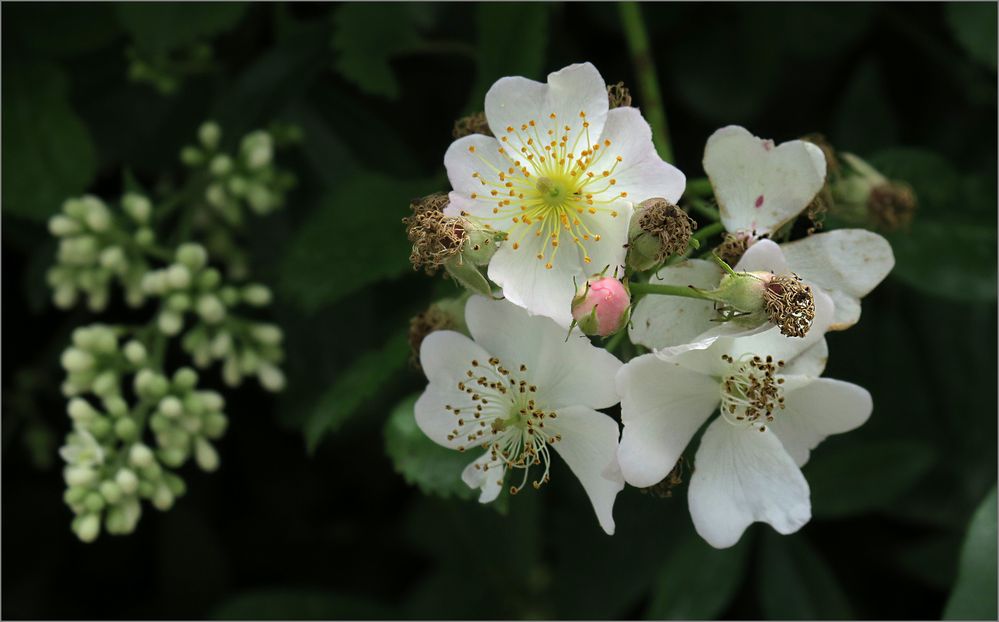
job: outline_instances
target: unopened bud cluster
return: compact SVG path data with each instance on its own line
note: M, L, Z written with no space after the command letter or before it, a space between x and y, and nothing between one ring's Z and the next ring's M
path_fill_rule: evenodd
M245 310L269 306L273 295L265 285L234 280L213 266L209 251L200 243L185 241L173 249L157 244L152 227L153 222L197 222L218 203L189 198L222 183L229 192L237 176L248 184L235 195L260 214L280 205L285 185L273 166L271 134L256 132L244 138L238 157L226 161L217 149L222 135L216 124L205 123L198 133L203 149L185 150L184 160L193 165L198 158L211 174L194 177L185 189L155 209L150 199L136 193L125 194L116 210L92 195L67 201L61 213L50 220L49 229L60 241L56 264L47 274L58 306L66 309L85 295L92 311L102 311L119 285L131 307L153 301L157 308L145 325L112 326L99 323L76 329L60 360L67 376L62 386L73 427L60 453L65 461L66 501L76 516L71 526L81 540L92 541L102 532L121 534L133 532L142 512L141 499L162 510L169 509L186 486L174 470L193 460L202 470L214 471L220 460L213 443L225 432L224 399L219 393L199 387L199 376L193 367L205 368L220 362L224 381L234 387L248 376L255 376L266 390L280 391L286 383L281 369L283 333L278 326L246 317ZM174 368L165 359L172 338L177 338L193 365ZM207 238L222 228L228 244L235 244L231 224L203 217L200 231ZM190 210L179 219L166 218L171 209Z
M236 154L229 154L222 150L222 131L217 123L209 121L201 125L198 132L199 144L184 147L181 152L181 159L186 165L206 171L211 179L204 192L204 199L229 223L238 224L243 221L245 208L259 215L270 213L284 204L286 194L293 186L295 181L292 175L275 167L274 162L275 139L270 132L262 130L253 131L242 138Z
M197 389L198 374L190 368L180 368L170 378L160 373L145 344L124 330L98 324L74 330L71 347L64 351L61 362L68 376L63 391L70 398L66 410L74 426L59 454L66 463L63 474L67 487L64 499L76 516L71 526L81 540L93 541L103 528L110 534L131 534L141 515L143 498L159 510L168 510L185 489L183 480L173 471L193 457L202 470L213 471L220 461L212 442L222 436L227 424L222 396L215 392ZM154 438L151 443L145 439L146 423Z
M145 300L140 281L149 267L144 255L155 244L155 235L150 225L153 206L147 197L133 193L123 195L117 214L100 199L91 195L65 200L60 213L52 217L48 224L50 232L59 240L56 263L47 273L48 284L53 288L53 304L63 309L73 307L83 295L91 311L103 311L110 300L110 288L115 281L125 289L125 301L131 306L140 306Z

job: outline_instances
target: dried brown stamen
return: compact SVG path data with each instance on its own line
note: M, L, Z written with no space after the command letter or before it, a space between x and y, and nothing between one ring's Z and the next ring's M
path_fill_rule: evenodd
M867 204L870 217L879 228L890 231L896 230L907 226L911 223L917 208L917 198L912 188L903 183L889 182L876 186L871 189Z
M748 235L732 233L726 233L721 244L714 250L718 257L731 266L736 265L747 249L752 238Z
M661 198L655 198L644 201L640 204L641 215L639 219L639 225L643 232L659 238L661 244L655 261L662 261L671 255L677 255L686 251L693 232L697 227L697 223L685 212L677 206Z
M629 89L625 87L623 81L616 84L607 86L609 108L612 109L622 107L629 107L632 103L632 98Z
M408 338L411 349L411 362L419 368L419 354L421 345L424 339L431 333L438 330L446 330L458 328L454 316L435 305L431 305L428 309L411 318L410 322Z
M774 276L766 285L764 289L765 307L771 321L780 328L781 333L789 337L804 337L810 328L815 315L815 308L814 297L810 287L803 282L797 275L790 275Z
M652 486L639 489L643 494L647 494L661 498L668 498L672 497L672 489L683 483L682 476L685 462L682 455L672 469L663 480Z
M402 220L407 228L407 235L413 246L410 259L414 269L424 268L427 274L432 275L450 258L460 252L465 241L468 237L466 223L463 218L445 216L442 211L448 204L447 194L437 193L411 202L413 215Z
M776 374L784 365L784 361L775 361L772 356L745 355L737 361L728 355L722 355L722 360L736 368L723 379L720 412L727 421L734 424L747 424L755 426L762 432L766 430L766 424L774 421L775 410L786 408L782 387L784 380Z
M477 112L477 113L458 119L454 124L452 134L455 139L470 135L477 134L488 136L493 136L489 126L484 112Z

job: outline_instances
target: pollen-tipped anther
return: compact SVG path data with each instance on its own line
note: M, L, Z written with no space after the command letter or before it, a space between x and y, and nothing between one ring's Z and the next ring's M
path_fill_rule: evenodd
M767 283L763 291L766 310L771 322L780 328L782 334L789 337L804 337L810 328L815 315L815 307L814 296L810 288L796 275L787 275L775 276Z

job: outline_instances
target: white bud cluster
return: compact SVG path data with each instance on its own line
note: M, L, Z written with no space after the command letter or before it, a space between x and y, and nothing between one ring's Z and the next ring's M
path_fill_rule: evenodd
M57 264L47 272L48 283L54 290L53 303L60 308L70 308L76 304L82 294L86 296L89 308L93 311L102 311L108 305L110 284L117 279L126 290L126 301L133 306L139 306L144 300L140 286L141 279L147 268L143 250L154 243L154 234L148 226L152 210L151 202L142 195L129 193L122 198L121 205L126 217L116 217L108 206L98 198L90 195L65 200L61 212L49 220L49 230L59 241Z
M205 191L204 199L228 222L235 224L242 222L244 207L259 215L270 213L283 205L286 193L294 184L294 177L276 168L273 161L274 139L269 132L260 129L243 136L237 154L228 154L220 150L221 130L216 123L210 121L203 124L198 133L200 145L183 147L181 158L186 165L205 169L212 179Z
M96 324L76 329L60 360L67 376L62 386L72 427L59 453L65 462L66 502L75 514L71 527L82 541L94 541L102 530L112 534L131 534L141 516L143 498L159 510L168 510L185 489L185 483L174 471L192 459L203 471L215 471L221 461L214 445L228 426L221 394L198 387L199 375L192 367L181 367L169 377L162 372L170 338L177 337L197 368L220 362L225 382L232 387L254 375L265 389L279 392L287 382L281 368L283 334L279 326L242 317L239 308L269 306L273 296L263 284L243 283L236 267L248 268L231 227L219 221L216 207L230 205L241 220L244 200L252 212L263 213L279 206L291 181L272 166L274 139L266 131L246 135L235 157L219 152L223 134L217 124L208 122L198 130L199 147L187 147L181 156L185 163L203 168L207 195L222 192L222 203L183 205L184 198L200 194L199 185L189 186L161 205L157 221L173 222L167 217L176 206L191 210L180 221L189 223L210 248L225 247L213 259L226 265L226 276L209 262L209 251L201 244L186 241L171 251L155 243L152 202L140 194L126 193L117 212L92 195L68 200L48 225L60 242L57 262L47 275L59 307L75 305L82 291L94 311L102 311L109 301L110 286L116 282L124 287L127 302L134 307L153 300L158 308L145 325L125 327Z

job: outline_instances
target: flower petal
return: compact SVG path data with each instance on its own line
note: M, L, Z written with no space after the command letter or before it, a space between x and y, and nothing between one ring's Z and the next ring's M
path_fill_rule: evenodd
M821 376L828 361L828 355L829 353L827 341L824 337L787 362L781 372L785 376L795 375L808 376L814 378Z
M683 297L648 294L640 299L633 311L629 333L632 342L653 349L679 345L690 342L713 326L713 302ZM649 282L654 284L691 285L703 289L716 288L723 274L715 262L696 259L691 259L675 265L664 267L651 277Z
M569 124L569 145L573 144L582 131L582 120L580 113L585 112L591 137L600 137L605 124L609 105L605 82L596 68L590 63L571 65L548 75L547 85L521 77L504 77L495 82L485 96L485 113L491 130L497 138L508 134L508 128L513 128L515 136L523 125L533 121L545 131L553 126L557 129ZM556 119L549 118L552 113L556 114Z
M660 158L653 144L651 128L638 109L629 107L622 107L609 111L601 140L603 151L593 170L598 175L604 170L610 170L615 164L615 157L622 158L611 174L617 183L607 188L617 196L626 192L625 198L635 203L657 196L676 204L684 191L686 179L680 170ZM608 185L597 182L593 184L599 188Z
M494 501L502 491L502 486L505 474L506 466L502 460L493 460L491 451L487 450L484 454L468 465L462 472L462 479L471 489L481 489L479 503L488 503Z
M811 515L808 484L800 470L782 446L777 436L768 430L761 432L754 428L731 425L719 416L708 426L695 458L694 471L690 481L688 495L689 507L696 531L714 548L725 548L735 545L748 525L757 521L767 522L780 534L794 533L810 520Z
M445 154L444 163L453 190L449 194L449 205L444 210L446 215L457 216L464 212L476 217L489 218L493 216L492 210L497 204L490 193L492 189L485 181L492 178L500 171L505 171L512 165L512 161L499 152L501 145L495 138L477 134L463 137L451 143ZM499 230L507 230L513 223L508 219L490 219L489 223Z
M417 401L414 409L417 425L433 441L443 446L453 449L468 447L470 443L466 435L454 435L458 425L454 408L473 410L475 406L466 393L458 388L458 382L465 380L465 372L470 369L472 360L488 360L490 354L466 336L453 331L434 331L423 340L420 353L421 365L430 383ZM489 433L477 442L485 442L491 439L493 434Z
M801 277L827 290L833 298L836 310L831 330L842 330L856 323L860 316L860 299L867 294L883 280L894 266L894 256L890 245L881 235L861 229L842 229L813 235L781 246L789 266Z
M736 271L759 272L771 272L779 275L788 274L790 270L780 245L768 239L763 239L755 242L746 250L734 268Z
M593 346L587 338L576 330L566 338L568 331L547 318L529 315L522 309L507 301L491 301L483 297L476 296L467 301L465 319L472 336L511 369L525 364L531 382L539 387L539 402L547 409L553 410L572 405L585 405L596 409L609 407L619 402L613 379L622 363L606 350Z
M491 259L488 268L488 277L500 286L506 299L527 310L530 314L544 316L567 328L571 322L571 301L575 294L576 284L584 282L585 278L578 249L572 245L566 245L551 261L552 269L547 268L545 259L538 260L539 254L550 258L551 250L546 247L547 239L528 233L514 245L513 239L503 243Z
M561 435L561 439L551 446L559 453L582 484L593 505L600 525L610 535L614 535L615 525L612 513L615 497L625 486L617 460L619 430L617 424L611 417L582 406L571 406L557 410L557 418L547 420L546 430Z
M719 381L706 375L685 369L676 363L663 361L652 353L634 358L622 367L617 376L617 389L622 401L621 414L623 429L618 457L625 480L633 486L646 487L654 485L663 480L675 465L691 438L718 406L720 399Z
M855 429L867 421L873 409L872 398L867 390L855 384L828 378L820 378L800 384L799 388L785 392L785 407L768 426L776 435L799 467L807 462L811 450L829 435L841 433ZM787 385L798 384L795 378L787 378Z
M718 130L708 139L705 150L703 165L714 189L723 223L729 232L754 231L759 235L772 232L805 209L822 187L825 179L825 160L820 148L801 140L789 141L775 147L773 141L760 139L740 126L728 126Z
M592 236L599 236L599 240L593 239L583 241L591 262L580 263L581 274L588 277L606 270L605 274L610 276L623 274L628 240L628 229L633 210L631 203L622 199L611 204L612 213L601 212L595 215L580 216Z

